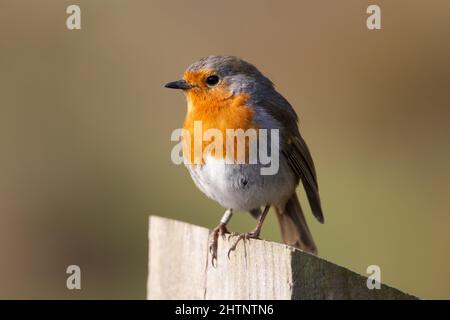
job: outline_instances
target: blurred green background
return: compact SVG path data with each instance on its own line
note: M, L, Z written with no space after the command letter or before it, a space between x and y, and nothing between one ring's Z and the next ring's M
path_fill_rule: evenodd
M310 146L317 167L326 223L320 226L307 211L309 223L322 257L364 274L368 265L378 264L382 271L382 281L423 298L450 298L450 201L450 1L220 1L36 1L0 0L0 291L0 298L145 298L147 255L147 221L149 213L165 216L212 228L222 216L223 209L196 189L185 169L170 162L171 131L181 126L186 109L183 95L163 88L163 83L178 79L190 63L205 55L216 54L238 55L255 64L276 84L280 92L293 104L301 119L301 131ZM66 29L66 6L77 3L82 9L82 30L73 32ZM381 5L382 31L369 31L366 27L366 7L374 3ZM66 266L78 264L82 271L82 291L66 290ZM232 231L247 231L255 225L248 214L236 214L231 223ZM276 219L272 214L263 230L263 238L280 241Z

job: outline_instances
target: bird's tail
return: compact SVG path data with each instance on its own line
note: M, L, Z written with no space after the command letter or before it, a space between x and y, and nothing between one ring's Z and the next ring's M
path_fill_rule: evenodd
M294 193L283 208L275 207L284 243L294 246L302 250L317 255L317 248L310 232L297 196L295 192Z

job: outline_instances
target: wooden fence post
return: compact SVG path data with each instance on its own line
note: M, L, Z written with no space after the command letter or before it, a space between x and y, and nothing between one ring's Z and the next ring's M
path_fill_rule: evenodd
M219 240L217 267L212 267L208 250L208 229L182 222L150 215L149 224L149 262L147 292L147 299L418 299L393 288L382 284L380 289L367 289L367 278L319 257L313 256L283 244L260 240L241 241L235 251L227 257L228 250L233 241L233 237Z

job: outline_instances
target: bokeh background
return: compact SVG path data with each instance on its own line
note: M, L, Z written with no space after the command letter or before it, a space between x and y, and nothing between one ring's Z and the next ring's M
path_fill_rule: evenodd
M375 264L381 266L383 282L424 298L450 298L450 41L450 1L419 1L206 1L64 1L0 0L0 298L145 298L147 255L147 219L153 214L179 219L211 228L217 224L224 210L196 189L185 169L170 162L171 131L181 126L186 109L183 94L162 88L164 83L178 79L189 64L202 56L213 54L229 54L241 56L256 65L275 82L280 92L293 104L301 119L301 131L310 146L317 168L326 221L323 226L313 220L306 205L308 220L322 257L364 274L368 265ZM82 9L82 30L73 32L66 29L66 6L77 3ZM369 31L366 27L366 9L369 4L379 4L382 11L382 31ZM78 264L82 271L82 291L66 290L66 266ZM231 221L232 231L247 231L255 225L248 214L238 214ZM263 229L263 238L280 241L278 227L273 214Z

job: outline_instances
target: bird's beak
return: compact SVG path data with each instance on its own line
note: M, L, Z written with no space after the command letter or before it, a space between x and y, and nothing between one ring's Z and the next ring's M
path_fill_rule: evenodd
M166 88L177 89L187 90L193 88L193 85L192 85L184 80L178 80L176 81L170 82L166 84L165 85Z

